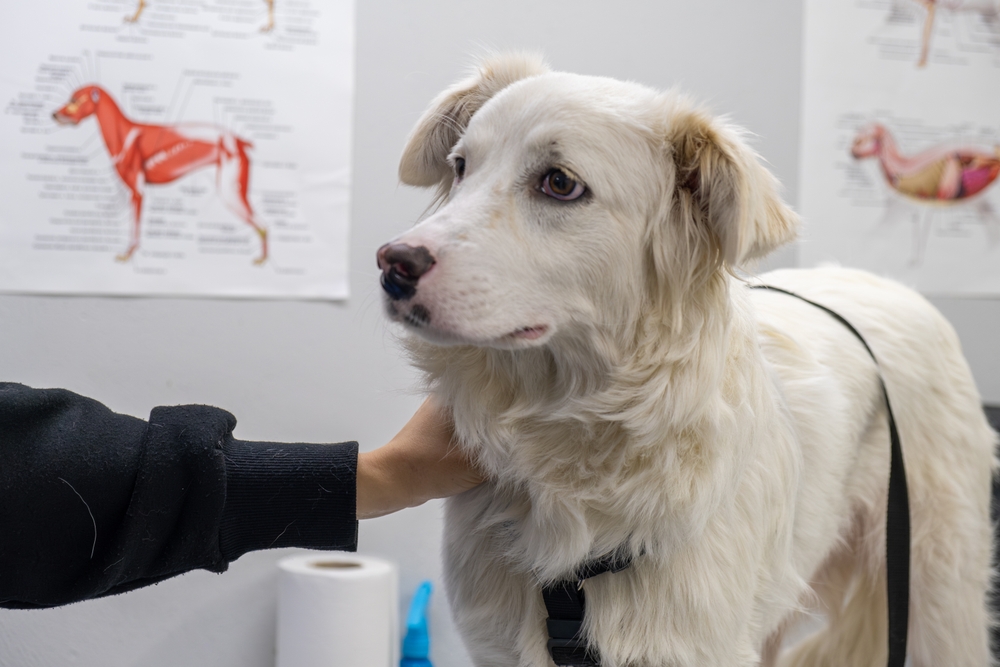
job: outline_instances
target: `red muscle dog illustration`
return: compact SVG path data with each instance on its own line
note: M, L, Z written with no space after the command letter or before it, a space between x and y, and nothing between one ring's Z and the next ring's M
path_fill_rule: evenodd
M970 147L958 147L938 146L909 157L900 154L893 137L885 127L879 124L873 124L860 132L853 141L851 153L855 159L877 156L885 180L895 191L909 198L925 202L949 203L964 200L979 194L995 181L1000 173L1000 145L992 150Z
M141 211L145 185L170 183L198 169L209 167L215 168L217 192L226 206L257 232L261 242L261 255L253 261L261 265L268 257L267 231L257 222L248 198L250 159L245 151L253 145L226 129L214 125L189 123L166 126L136 123L126 117L109 94L99 86L89 85L75 91L66 105L53 113L53 118L61 124L76 124L91 115L95 116L118 175L131 193L133 220L128 249L117 258L126 262L139 246Z

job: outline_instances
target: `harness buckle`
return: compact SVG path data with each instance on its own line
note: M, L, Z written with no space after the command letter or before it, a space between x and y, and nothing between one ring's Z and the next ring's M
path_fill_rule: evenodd
M589 649L585 640L581 637L567 638L553 638L549 639L547 645L548 651L555 664L560 667L600 667L599 657Z

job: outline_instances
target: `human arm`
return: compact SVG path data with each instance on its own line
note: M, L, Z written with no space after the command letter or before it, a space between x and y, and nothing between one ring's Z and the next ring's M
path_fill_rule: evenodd
M231 437L236 419L226 411L206 406L155 407L148 422L116 413L95 401L61 389L34 389L16 384L0 384L0 606L14 608L46 607L128 591L196 568L223 572L231 561L248 551L283 546L355 550L357 535L355 508L356 443L321 445L248 442Z

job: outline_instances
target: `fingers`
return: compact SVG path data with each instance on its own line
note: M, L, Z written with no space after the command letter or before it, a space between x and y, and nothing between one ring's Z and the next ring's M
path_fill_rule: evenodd
M359 455L357 509L359 519L380 516L405 508L417 506L431 499L448 497L475 487L484 480L482 473L478 470L465 452L455 441L454 426L449 413L434 397L429 396L395 437L384 447Z

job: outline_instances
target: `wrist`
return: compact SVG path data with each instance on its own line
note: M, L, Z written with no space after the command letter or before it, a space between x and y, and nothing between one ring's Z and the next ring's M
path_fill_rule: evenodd
M372 452L359 453L357 469L357 486L356 511L358 520L379 516L378 509L382 503L381 496L383 492L384 484L381 478L381 471L373 459Z
M409 485L404 475L399 474L399 462L393 461L391 447L383 447L372 451L359 454L357 472L357 515L359 519L379 517L409 507L421 504L424 501L414 498L409 491Z

